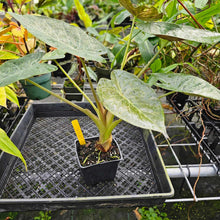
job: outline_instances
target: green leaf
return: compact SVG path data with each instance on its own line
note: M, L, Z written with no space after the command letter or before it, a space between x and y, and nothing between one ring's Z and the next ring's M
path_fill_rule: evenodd
M139 49L142 57L147 64L148 62L154 55L154 46L149 42L151 41L147 40L139 44L137 45L139 45Z
M36 4L37 8L44 8L50 6L56 5L57 4L57 0L38 0L40 1Z
M126 18L130 16L130 14L127 10L123 10L117 14L114 21L114 24L121 24Z
M18 59L14 60L10 60L0 65L0 87L6 86L17 81L22 79L26 79L36 75L44 74L58 70L56 66L55 66L44 63L39 63L44 54L45 53L37 52L39 53L34 53L30 54Z
M169 73L170 72L178 66L180 65L184 65L180 63L176 63L178 64L173 64L166 67L160 69L160 72L163 73Z
M49 18L44 16L26 15L18 15L13 13L9 13L17 20L31 33L39 39L43 41L49 45L67 53L68 53L84 58L88 60L93 60L101 62L105 62L101 55L107 53L107 50L104 45L94 38L89 36L82 30L78 27L73 26L66 23L60 20Z
M91 79L97 82L97 74L91 69L93 68L87 67L87 70L89 75ZM84 71L84 68L83 69Z
M160 73L169 73L178 66L181 65L182 66L186 64L190 66L190 67L194 69L194 71L198 73L199 74L200 74L199 69L195 67L190 63L189 62L186 62L182 63L178 63L170 65L166 67L160 69Z
M209 0L195 0L194 5L195 3L195 7L201 9L205 7L207 5L208 1Z
M53 60L60 59L65 57L65 52L61 51L56 49L57 50L55 50L51 52L46 53L42 58L42 60Z
M0 60L3 60L16 59L20 57L12 53L5 51L1 51L0 49Z
M6 98L10 100L12 102L19 106L19 101L18 101L16 93L12 90L14 89L12 89L8 86L5 87L6 94Z
M220 12L220 3L217 3L219 4L213 5L209 8L203 11L202 11L195 15L195 17L198 21L200 23L203 25L212 18L212 16L218 15Z
M155 60L150 66L151 69L153 73L154 73L160 70L162 66L162 63L160 59L159 58Z
M171 0L173 1L169 2L168 6L166 8L167 17L170 18L178 12L177 7L177 0Z
M201 25L205 25L205 23L211 19L212 19L212 16L218 15L220 12L220 3L216 4L211 6L211 7L204 10L194 15L194 16ZM195 22L191 19L193 18L188 17L185 19L183 19L176 21L176 24L181 24L186 23L190 25L191 25Z
M173 23L161 22L149 22L145 23L138 23L138 27L143 31L149 34L152 34L167 40L175 40L173 41L180 40L185 40L194 41L202 43L214 44L220 41L220 34L218 33L200 29L197 29L190 26L184 25L178 25Z
M154 130L158 131L162 133L167 137L166 129L164 123L164 114L163 109L159 100L153 89L152 89L145 83L132 74L122 70L114 70L111 74L111 80L106 79L102 78L99 82L97 88L97 93L99 97L105 108L118 117L127 122L139 127L146 129Z
M0 128L0 149L5 152L15 156L21 159L25 166L25 167L27 171L27 167L26 162L23 157L20 151L19 150L10 139L7 135L4 130Z
M154 73L150 76L149 85L154 85L162 88L165 89L177 92L185 93L191 95L195 95L204 97L217 100L220 100L220 90L210 84L204 80L198 77L181 73L166 73L168 74L162 73Z
M74 5L74 1L72 0L66 0L66 2L67 12L71 14L71 10L73 9Z

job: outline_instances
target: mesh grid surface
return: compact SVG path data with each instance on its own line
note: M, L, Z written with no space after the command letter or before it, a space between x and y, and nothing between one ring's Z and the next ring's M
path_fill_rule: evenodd
M76 137L71 124L71 120L78 119L82 130L85 137L97 136L98 130L92 121L87 116L78 116L76 117L56 117L36 118L30 132L22 149L22 153L27 162L28 172L24 172L24 167L21 161L17 160L8 182L4 189L1 198L63 198L78 197L99 196L128 195L149 194L158 192L158 188L144 144L143 140L141 136L140 130L133 126L124 122L120 123L113 132L113 136L121 147L124 159L119 165L115 180L110 182L100 183L94 186L87 186L82 178L77 164L75 150L75 143Z

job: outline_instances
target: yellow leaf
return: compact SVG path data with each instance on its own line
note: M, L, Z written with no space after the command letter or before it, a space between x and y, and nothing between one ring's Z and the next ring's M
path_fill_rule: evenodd
M19 5L32 1L30 0L15 0Z
M7 108L6 101L6 94L5 87L0 87L0 105L6 108Z
M12 28L11 33L12 31L12 34L16 37L24 38L25 36L25 28L22 26L17 25L15 22L11 22L10 25Z
M82 21L83 21L86 28L89 27L93 26L92 25L92 21L89 16L85 11L83 5L78 1L80 0L74 0L75 5L79 16Z
M126 40L127 41L128 41L130 37L130 34L128 34L128 35L124 37L122 41L119 41L119 44L124 44Z
M20 57L16 55L7 51L1 50L0 51L0 60L4 60L17 59Z
M0 36L0 43L4 42L10 40L8 39L12 40L12 37L9 35L3 35L5 36Z
M10 14L6 13L5 15L5 19L6 18L9 20L13 19L12 18L12 16Z
M206 27L212 30L214 26L214 24L212 20L213 19L209 19L205 24Z
M19 106L19 101L18 101L16 93L12 90L14 89L12 89L8 86L5 87L6 97L7 99Z
M161 17L162 19L162 14L159 14L156 8L150 5L144 4L146 5L142 5L135 7L134 3L133 5L131 1L132 0L119 0L119 3L125 8L133 15L142 20L146 21L150 21L159 20Z
M0 128L0 149L5 152L20 158L24 164L27 172L27 165L25 160L22 155L20 151L14 144L7 135L5 131L4 130Z
M73 23L69 24L77 27L79 27L79 25L75 23Z
M33 51L36 45L36 40L33 38L29 39L26 41L26 44L28 48L29 52ZM27 51L25 45L22 45L20 46L23 52L26 53L27 53Z
M6 28L0 31L0 36L4 35L2 34L6 34L6 33L11 31L11 27L7 27L9 28Z
M0 10L4 9L3 8L3 3L0 3Z

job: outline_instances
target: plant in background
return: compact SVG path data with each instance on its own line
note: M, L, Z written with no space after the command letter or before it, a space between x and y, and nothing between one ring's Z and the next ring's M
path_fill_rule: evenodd
M96 125L99 131L99 140L96 145L98 149L105 152L109 150L111 146L113 129L123 120L141 128L153 130L160 132L167 138L168 138L164 122L164 114L160 99L164 96L159 97L151 87L154 85L172 91L169 93L179 92L220 100L220 94L219 90L198 77L182 73L178 74L170 72L168 73L151 73L148 83L143 82L140 78L155 60L168 42L161 40L158 50L143 68L136 76L133 74L123 70L129 58L128 55L136 19L139 21L137 25L138 29L149 34L170 39L192 41L197 41L201 43L214 44L220 40L220 34L213 32L198 29L188 26L174 24L163 22L151 22L161 18L162 14L157 12L157 9L150 5L138 5L126 0L118 1L134 16L131 30L120 69L113 70L111 74L111 79L101 79L98 84L96 93L94 89L84 60L92 60L100 62L104 62L102 55L107 54L108 50L97 40L89 36L79 28L71 26L61 21L41 16L11 14L14 18L36 37L47 44L58 49L53 54L47 55L47 59L52 59L59 58L58 53L70 53L80 58L90 84L95 100L96 106L91 100L64 71L65 74L91 105L94 110L95 114L88 109L84 109L76 104L68 101L50 91L48 91L27 78L37 75L43 71L46 66L39 62L45 59L44 54L38 53L30 54L16 60L4 63L0 68L0 86L5 86L20 79L24 79L71 105L91 118ZM120 119L114 120L115 115ZM150 22L141 22L141 20L146 20ZM37 68L33 67L37 64Z
M138 209L138 208L134 211L137 219L140 220L169 220L169 218L168 218L166 213L164 212L160 212L160 210L156 207L158 206L153 206L155 207L146 208L148 207L143 207Z
M166 46L162 52L159 59L154 62L154 66L161 66L161 68L167 68L167 66L173 67L172 71L180 73L182 72L193 75L198 76L213 85L219 89L220 87L219 68L220 64L219 59L219 54L220 50L218 41L215 43L210 43L197 41L185 41L181 40L175 41L175 37L172 42ZM180 25L185 25L202 29L207 29L213 32L219 32L219 21L220 5L219 1L199 1L197 0L193 3L189 1L184 1L184 5L181 1L174 0L166 3L163 7L165 14L163 21ZM212 113L211 109L208 104L218 106L219 105L217 101L207 99L206 102L208 105L202 105L206 112L214 118L219 119L219 117ZM170 39L176 36L171 36L167 39ZM160 67L157 71L161 72ZM161 32L161 38L164 33ZM155 65L159 63L161 65ZM155 68L151 69L155 71ZM188 7L190 11L187 9Z
M39 214L39 216L34 217L34 220L49 220L53 217L50 216L51 212L52 211L44 211L46 212L40 211Z

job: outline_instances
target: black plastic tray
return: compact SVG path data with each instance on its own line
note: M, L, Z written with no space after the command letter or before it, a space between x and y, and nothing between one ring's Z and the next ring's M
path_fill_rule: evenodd
M148 204L152 205L165 202L165 198L172 197L174 193L172 185L166 171L159 151L155 144L153 136L149 131L143 130L124 122L120 123L114 130L113 135L116 140L121 147L124 159L119 165L115 180L110 182L100 183L95 186L87 186L81 176L76 162L74 141L77 140L71 124L72 119L78 119L85 137L89 137L97 135L97 129L93 122L86 116L77 110L66 104L60 103L34 103L28 109L11 137L12 141L20 148L28 166L28 172L24 171L24 166L20 160L5 153L1 154L0 163L0 211L48 210L77 208L106 207L128 207ZM80 102L79 105L91 109L89 104Z
M220 175L220 121L214 120L208 117L205 111L206 110L202 110L202 119L201 121L200 113L202 104L202 101L200 100L187 99L180 109L177 102L172 102L172 104L177 112L185 123L190 132L192 133L194 138L198 141L199 143L202 138L203 132L205 126L205 130L204 137L201 143L203 149L208 155L210 159L210 162L215 163L218 169L218 175ZM203 119L204 127L203 126L202 121ZM215 113L218 114L220 113Z

